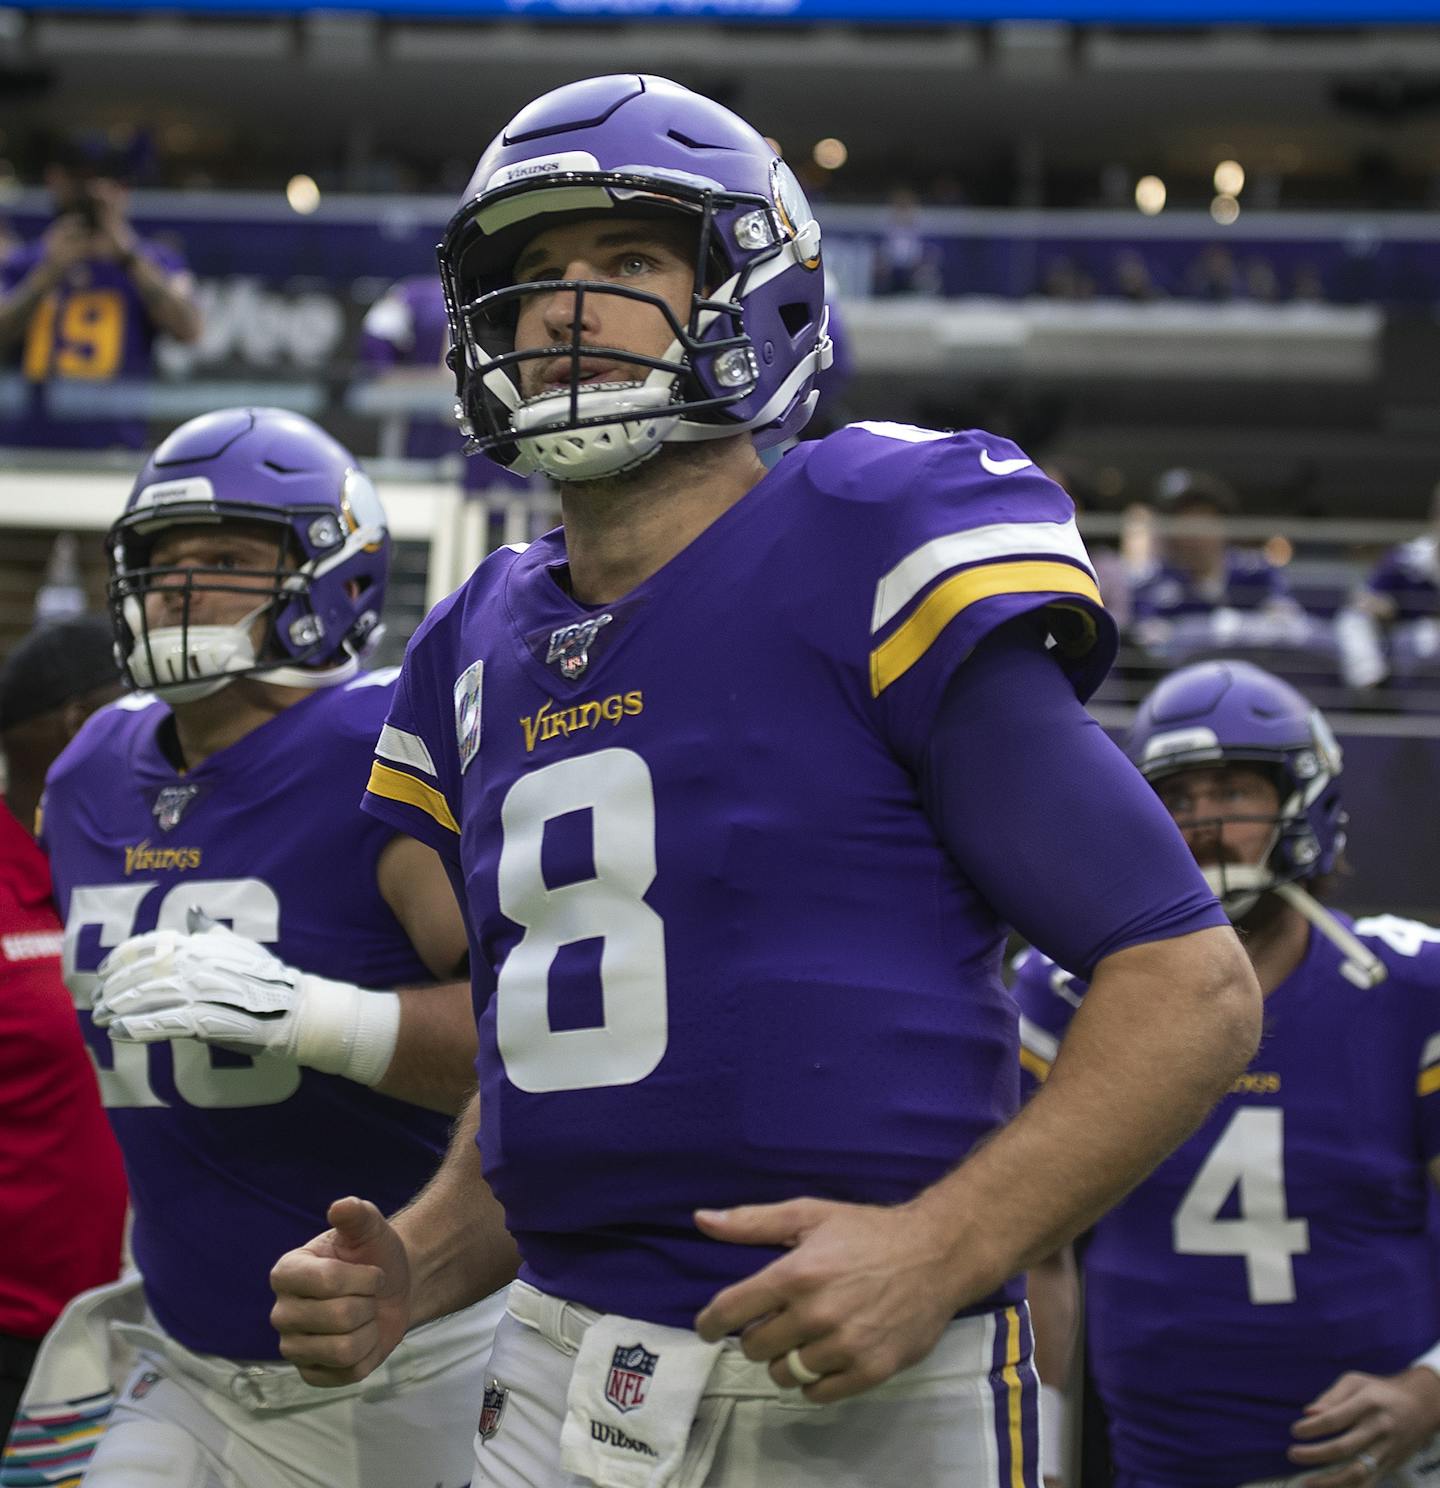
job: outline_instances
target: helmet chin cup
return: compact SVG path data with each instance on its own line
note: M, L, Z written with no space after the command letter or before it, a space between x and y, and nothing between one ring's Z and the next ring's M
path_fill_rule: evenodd
M663 411L671 406L670 378L666 377L663 386L646 383L601 384L572 390L566 388L531 399L514 412L512 423L521 452L536 467L558 482L582 482L615 475L634 468L655 455L676 425L676 417ZM571 423L572 408L576 420L585 424L577 428ZM593 424L587 421L602 418L607 421Z
M1227 916L1233 923L1244 919L1252 910L1263 893L1275 888L1275 878L1271 870L1262 865L1217 864L1205 867L1201 870L1207 884L1215 894Z
M215 694L239 674L255 669L256 659L251 633L255 622L269 606L268 600L237 622L226 626L179 626L158 628L148 631L148 641L140 641L133 647L126 661L136 687L157 692L169 703L187 703Z

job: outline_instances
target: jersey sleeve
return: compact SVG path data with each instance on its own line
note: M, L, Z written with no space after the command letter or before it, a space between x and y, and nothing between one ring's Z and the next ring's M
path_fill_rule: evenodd
M1019 1010L1020 1059L1022 1096L1027 1099L1048 1076L1069 1023L1087 986L1034 948L1028 948L1015 957L1012 993Z
M1381 957L1388 975L1380 991L1403 998L1410 1048L1417 1051L1415 1069L1416 1118L1421 1156L1428 1164L1440 1156L1440 930L1419 921L1386 913L1354 921L1353 933Z
M361 804L364 810L435 849L447 863L459 863L458 763L453 716L445 706L449 697L438 692L432 673L436 660L423 638L434 631L421 630L412 641L398 679L390 709L375 746L371 772Z
M900 452L875 461L875 477L890 488L871 598L868 687L898 742L916 747L929 729L949 680L985 636L1021 614L1037 613L1047 630L1047 641L1082 701L1094 691L1112 663L1118 644L1117 628L1104 609L1093 567L1078 531L1070 497L1011 442L976 430L947 434L902 425L861 424L844 431ZM848 448L863 470L864 447L853 439Z

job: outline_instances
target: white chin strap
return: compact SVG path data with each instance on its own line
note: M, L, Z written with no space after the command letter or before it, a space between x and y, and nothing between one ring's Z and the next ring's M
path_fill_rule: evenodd
M126 663L138 689L158 691L167 703L186 703L214 695L241 674L254 672L258 664L251 638L252 627L271 601L267 600L233 625L168 627L150 630L147 643L133 645ZM314 670L283 665L257 673L264 681L284 686L309 689L339 684L356 675L359 659L351 655L335 667ZM126 618L134 634L145 635L137 599L126 600Z
M1296 882L1275 883L1269 869L1261 866L1219 865L1203 868L1203 875L1232 922L1243 920L1264 892L1274 893L1297 911L1343 954L1341 973L1354 985L1366 990L1386 980L1387 972L1383 963L1329 911Z

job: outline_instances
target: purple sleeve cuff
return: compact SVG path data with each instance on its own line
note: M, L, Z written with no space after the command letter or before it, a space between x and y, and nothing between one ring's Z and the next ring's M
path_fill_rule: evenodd
M1087 979L1102 958L1123 948L1228 923L1172 820L1144 779L1084 709L1032 623L1012 622L985 639L947 688L921 767L921 789L930 819L956 861L1001 918L1062 967Z

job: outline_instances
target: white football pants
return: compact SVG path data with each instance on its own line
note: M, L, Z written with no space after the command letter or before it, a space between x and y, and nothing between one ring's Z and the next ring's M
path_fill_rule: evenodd
M1036 1488L1038 1473L1038 1378L1031 1363L1032 1339L1027 1306L952 1322L930 1356L868 1393L836 1404L819 1405L774 1384L764 1366L745 1359L736 1340L727 1340L690 1426L684 1460L666 1488ZM588 1482L560 1467L560 1439L570 1378L580 1340L597 1314L518 1282L512 1284L507 1314L500 1323L487 1376L491 1384L484 1432L476 1434L474 1488L587 1488Z
M292 1366L282 1363L248 1364L192 1353L151 1326L117 1328L138 1349L138 1363L123 1388L82 1480L84 1488L466 1488L473 1466L472 1444L496 1322L503 1316L503 1292L470 1308L412 1331L376 1372L359 1384L330 1389L308 1386Z

